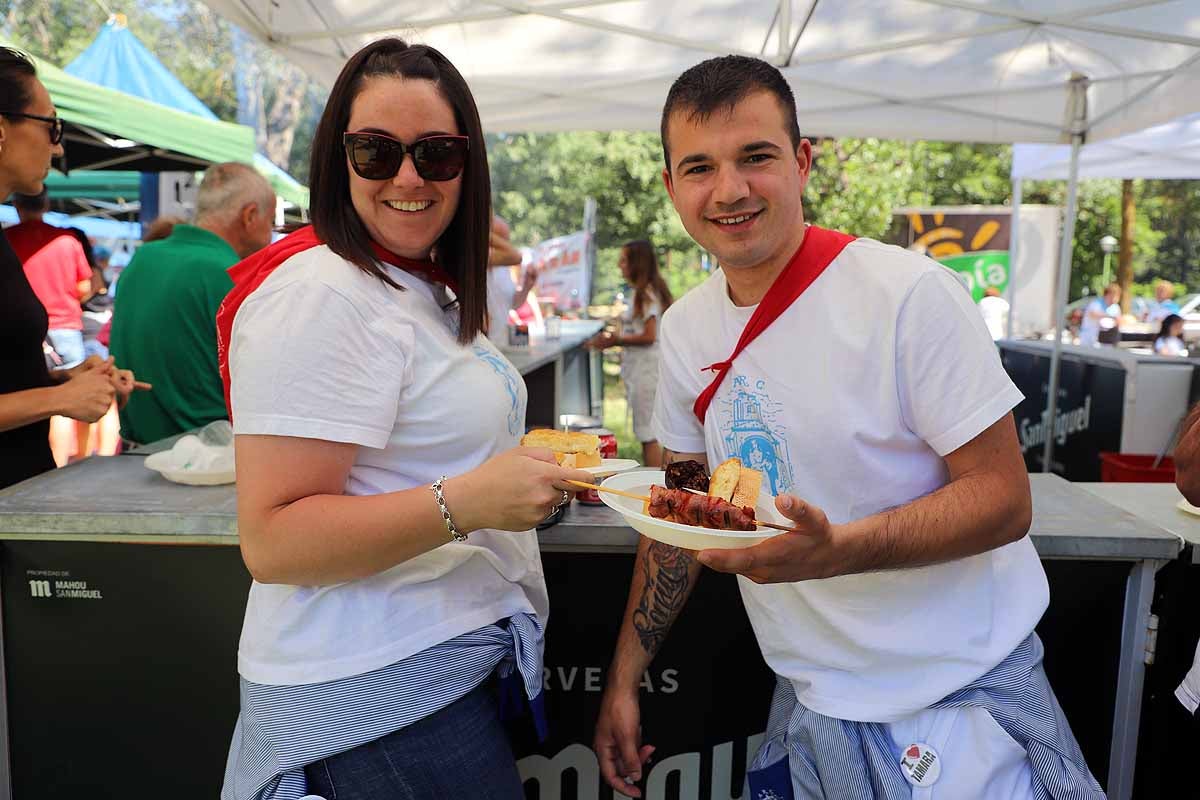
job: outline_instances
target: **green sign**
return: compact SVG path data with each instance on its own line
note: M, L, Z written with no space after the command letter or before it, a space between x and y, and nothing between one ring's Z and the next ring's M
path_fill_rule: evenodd
M964 277L971 292L973 300L978 303L987 288L994 287L1003 293L1007 288L1009 277L1009 251L992 250L965 253L938 259L941 263Z

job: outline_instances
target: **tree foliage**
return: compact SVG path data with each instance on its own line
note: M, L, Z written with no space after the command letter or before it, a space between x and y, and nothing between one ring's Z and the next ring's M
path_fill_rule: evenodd
M658 134L635 132L554 134L507 133L488 136L495 207L513 226L515 240L525 245L580 229L585 197L598 202L598 263L595 285L598 300L606 301L621 284L615 265L619 246L625 241L649 237L658 247L669 284L678 295L705 278L708 261L683 230L661 182L662 156ZM255 122L263 151L302 181L307 179L311 137L324 103L324 90L272 51L249 39L237 40L235 28L197 0L105 0L110 10L126 14L131 31L221 119ZM885 237L897 206L1011 204L1009 146L845 138L814 142L814 169L805 196L806 215L813 222L864 236ZM1137 181L1134 274L1140 284L1162 276L1200 290L1200 183L1182 181ZM5 37L60 66L70 62L90 43L108 17L99 4L77 0L0 0L0 21ZM1099 238L1120 233L1120 181L1083 181L1075 232L1071 297L1100 288L1104 263ZM1023 201L1066 206L1064 182L1027 182ZM240 110L235 77L241 69L251 90Z
M235 79L241 69L260 77L252 83L256 110L249 121L258 131L260 151L289 172L294 160L302 161L307 175L307 153L292 153L298 127L306 115L305 98L311 98L312 83L303 73L270 50L253 42L245 50L247 61L239 65L234 44L234 27L198 0L107 0L105 4L112 12L125 14L129 30L198 98L220 119L231 121L240 119ZM0 18L7 39L60 67L67 65L89 46L109 17L98 3L75 0L0 0Z

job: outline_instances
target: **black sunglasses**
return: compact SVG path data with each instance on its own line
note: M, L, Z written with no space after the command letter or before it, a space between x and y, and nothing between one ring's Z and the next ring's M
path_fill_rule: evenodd
M408 145L392 137L377 133L347 132L342 140L354 172L366 180L383 180L393 178L400 170L406 153L411 154L416 172L422 179L432 181L447 181L458 177L464 169L469 148L469 136L435 135L419 139Z
M61 143L64 133L64 120L60 118L17 112L0 111L0 116L31 119L45 122L50 124L50 142L54 145Z

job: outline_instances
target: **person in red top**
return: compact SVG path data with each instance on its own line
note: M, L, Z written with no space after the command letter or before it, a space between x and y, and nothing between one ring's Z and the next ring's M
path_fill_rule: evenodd
M70 369L84 361L81 300L91 294L91 268L81 245L71 232L45 223L42 217L50 207L44 191L37 195L15 195L13 201L21 222L5 231L10 244L23 264L28 281L49 315L48 340L62 362L57 367Z

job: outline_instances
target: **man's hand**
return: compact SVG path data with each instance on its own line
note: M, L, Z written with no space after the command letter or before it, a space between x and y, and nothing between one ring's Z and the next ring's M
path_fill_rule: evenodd
M1200 403L1192 408L1184 421L1173 454L1176 466L1176 487L1192 505L1200 505Z
M653 746L641 744L640 711L636 687L629 691L614 689L611 685L604 694L597 724L593 748L598 758L602 778L617 792L628 797L641 798L641 791L633 785L642 779L642 768L655 750Z
M776 507L784 516L796 523L794 531L778 534L757 545L740 549L712 549L701 551L698 555L699 562L717 571L740 574L757 583L778 583L830 577L840 573L839 566L844 566L844 559L839 550L835 527L830 524L824 512L819 508L791 495L782 495L776 498Z
M109 375L112 386L115 391L118 408L123 409L133 391L138 390L152 390L152 385L146 382L136 381L133 371L124 369L112 369Z

